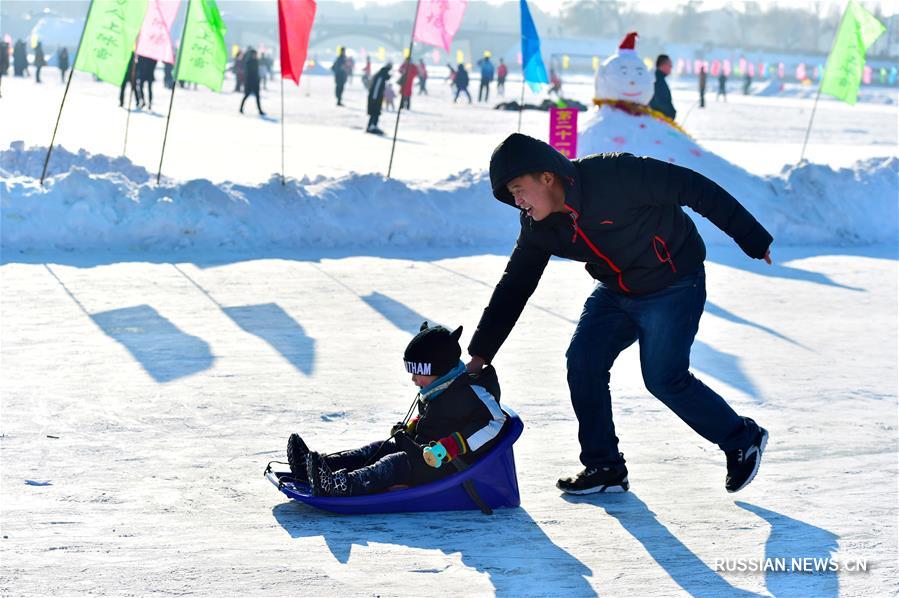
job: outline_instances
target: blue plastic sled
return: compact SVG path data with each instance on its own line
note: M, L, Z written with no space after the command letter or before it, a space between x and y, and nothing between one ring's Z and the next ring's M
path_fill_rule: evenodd
M294 481L289 472L276 472L267 467L264 476L288 497L323 510L344 514L357 514L469 510L514 507L521 505L513 451L513 445L523 432L523 423L515 412L504 406L503 409L509 417L507 431L490 452L466 469L435 482L413 487L369 495L346 497L313 497L307 484ZM475 489L484 506L478 505L465 486Z

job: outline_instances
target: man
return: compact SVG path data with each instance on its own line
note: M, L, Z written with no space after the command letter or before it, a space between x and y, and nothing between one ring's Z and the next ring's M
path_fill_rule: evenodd
M240 105L239 112L244 114L244 105L249 96L255 96L258 112L260 116L265 116L265 112L261 109L260 94L260 71L258 53L254 48L249 47L245 55L244 64L244 95Z
M143 56L138 56L136 65L137 73L138 86L141 98L140 104L141 108L145 106L152 110L153 93L152 86L155 79L155 72L157 64L157 60ZM143 89L146 83L146 91Z
M120 87L119 106L124 107L125 92L126 86L130 85L137 104L141 104L142 98L140 88L137 83L137 74L136 55L132 53L128 63L128 66ZM129 110L130 108L130 97L129 99Z
M724 450L727 457L726 489L732 493L746 486L755 476L769 434L752 420L738 416L721 397L689 373L689 356L705 301L704 245L694 223L680 206L689 206L721 228L751 257L770 262L771 235L726 190L694 171L661 161L624 154L600 154L571 161L542 141L514 133L495 149L490 162L491 185L496 199L520 209L521 231L514 250L469 345L469 371L477 371L491 361L511 331L552 255L582 262L599 283L587 300L567 352L568 380L573 407L579 423L580 460L586 468L577 475L560 479L556 485L567 494L628 491L627 469L615 435L609 388L610 371L617 355L639 339L642 374L648 390L671 409L695 431Z
M665 79L670 74L672 67L672 63L668 55L662 54L657 57L656 65L654 94L649 104L650 108L662 113L673 121L676 115L676 111L673 106L671 93Z
M392 63L387 62L375 75L371 80L368 92L368 102L367 111L370 118L365 132L380 135L385 133L378 126L378 122L380 115L386 88L389 84L390 74L392 67Z
M342 96L347 79L345 47L340 47L338 56L333 64L332 63L331 69L334 75L335 83L335 93L337 101L337 106L343 106L342 101Z
M65 75L69 68L69 56L68 51L66 47L62 47L58 50L57 59L57 65L60 71L61 77L61 82L65 85Z
M707 76L704 65L700 69L698 80L699 86L699 92L700 96L699 107L704 109L705 105L705 96L707 81Z
M489 95L490 85L493 79L495 72L494 64L491 62L489 54L485 53L485 56L477 63L480 69L480 83L478 95L478 101L489 101Z

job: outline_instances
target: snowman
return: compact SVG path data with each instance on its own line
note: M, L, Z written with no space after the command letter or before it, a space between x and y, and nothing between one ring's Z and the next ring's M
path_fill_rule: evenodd
M652 98L654 91L653 75L637 55L634 47L638 33L630 32L624 38L621 43L617 54L611 56L602 63L598 69L595 81L595 96L594 103L598 105L614 102L627 102L644 106L648 104Z

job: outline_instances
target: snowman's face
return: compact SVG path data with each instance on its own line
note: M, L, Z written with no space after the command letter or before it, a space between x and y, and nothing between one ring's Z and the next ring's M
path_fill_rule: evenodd
M640 104L648 104L654 94L654 86L651 72L646 67L644 63L634 54L613 55L604 61L598 70L595 83L596 99L608 99L623 100Z

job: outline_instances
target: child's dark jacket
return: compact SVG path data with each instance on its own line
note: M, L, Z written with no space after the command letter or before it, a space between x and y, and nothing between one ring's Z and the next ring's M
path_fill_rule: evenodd
M499 405L500 391L496 374L492 367L488 367L476 376L465 373L454 380L443 392L428 400L419 400L417 417L410 422L410 431L397 437L397 441L409 456L413 472L414 484L423 484L446 476L458 471L452 463L445 463L439 468L432 468L424 462L421 449L432 441L436 442L449 438L459 446L459 458L469 465L491 449L505 431L507 417Z

